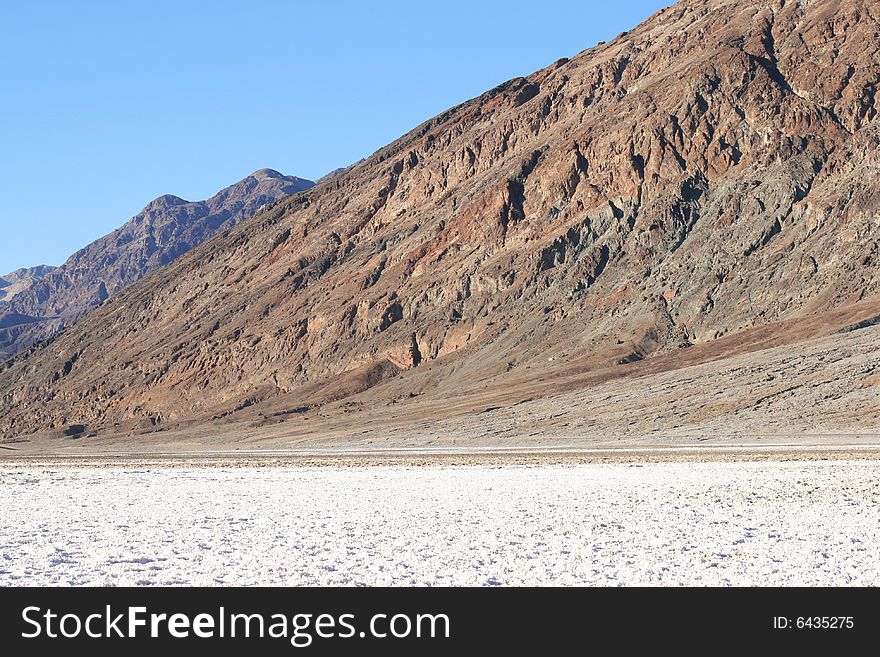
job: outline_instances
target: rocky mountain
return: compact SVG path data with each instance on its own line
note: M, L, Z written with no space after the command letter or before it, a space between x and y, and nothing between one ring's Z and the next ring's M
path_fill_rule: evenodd
M316 180L316 184L320 184L327 181L332 178L340 174L346 170L346 167L341 167L333 170L321 177Z
M313 185L311 181L281 174L271 169L262 169L204 201L190 202L172 195L164 195L154 200L123 226L76 252L59 268L43 267L19 271L3 279L11 283L0 291L8 303L0 308L0 359L7 358L39 341L50 337L106 299L219 232L230 229L265 206L291 194L307 189Z
M41 265L36 267L26 268L22 268L8 274L0 276L0 309L18 294L40 280L56 268L46 265Z
M627 33L523 78L512 80L425 123L366 160L195 248L104 303L49 344L18 356L0 372L0 430L10 437L55 429L74 436L241 422L257 426L286 421L289 433L333 425L352 434L404 415L424 433L443 418L507 409L526 409L544 397L622 386L670 371L692 383L688 368L772 349L781 369L799 367L802 390L851 350L808 346L828 338L846 345L877 343L880 288L880 9L868 0L684 0ZM699 408L684 412L667 378L655 409L639 413L670 429L753 412L793 393L793 385L760 368L759 392L736 398L704 376ZM808 415L786 406L792 424L836 426L832 401L813 400ZM850 389L878 391L876 365L861 360L847 368ZM847 414L847 426L875 426L880 410ZM589 421L613 430L614 411ZM532 412L516 410L513 428ZM816 355L810 363L791 360L808 352ZM606 403L583 392L582 403Z

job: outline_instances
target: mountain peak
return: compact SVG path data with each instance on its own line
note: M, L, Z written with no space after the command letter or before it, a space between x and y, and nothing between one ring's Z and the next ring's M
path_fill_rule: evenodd
M261 168L254 172L248 177L259 179L277 179L288 178L278 171L270 168Z
M5 358L57 332L63 324L72 322L101 302L219 232L232 227L254 215L259 209L288 195L311 187L313 183L305 179L287 177L272 169L261 169L250 176L222 190L207 200L189 201L172 194L165 194L154 199L138 214L119 228L76 252L59 268L41 267L13 272L0 278L0 306L6 318L0 332L0 358Z
M152 210L183 205L189 203L187 200L172 194L164 194L154 199L143 209L148 210Z

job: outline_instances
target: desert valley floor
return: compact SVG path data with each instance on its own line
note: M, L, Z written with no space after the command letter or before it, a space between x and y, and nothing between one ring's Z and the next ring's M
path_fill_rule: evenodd
M477 465L414 465L349 462L321 467L292 467L270 461L180 459L6 460L0 472L0 493L6 502L0 521L0 585L870 585L880 585L880 485L880 461L871 449L804 452L791 461L782 449L767 461L767 454L719 454L688 463L684 453L665 463L655 455L634 453L610 463L531 459L527 465L514 465L509 459Z

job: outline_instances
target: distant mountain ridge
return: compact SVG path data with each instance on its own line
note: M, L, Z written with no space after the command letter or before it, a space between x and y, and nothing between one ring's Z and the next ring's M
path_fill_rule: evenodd
M50 337L104 300L218 233L229 229L258 212L263 207L289 195L311 188L315 183L305 179L286 175L264 167L206 200L193 202L168 194L156 198L124 225L76 252L59 268L44 266L14 272L0 280L0 359L6 359L35 343Z
M35 267L25 268L21 268L0 277L0 309L10 302L12 298L38 281L56 268L48 265L40 265Z

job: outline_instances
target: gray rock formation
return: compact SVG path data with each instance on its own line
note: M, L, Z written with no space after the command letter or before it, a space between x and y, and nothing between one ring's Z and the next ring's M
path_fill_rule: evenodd
M0 276L0 309L10 302L15 296L35 283L39 281L56 268L48 265L39 265L39 266L28 268L22 268L8 274Z
M58 268L45 267L19 271L3 279L11 284L0 288L0 295L6 289L5 305L0 308L0 358L7 358L39 341L50 337L108 298L219 232L229 229L253 215L263 207L291 194L310 188L311 181L281 174L271 169L261 169L205 201L189 202L172 195L164 195L154 200L123 226L77 252Z

